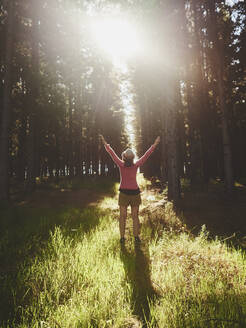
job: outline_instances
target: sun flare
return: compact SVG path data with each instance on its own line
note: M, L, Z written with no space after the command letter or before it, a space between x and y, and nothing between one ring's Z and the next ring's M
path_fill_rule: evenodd
M139 39L136 28L128 21L122 18L103 17L105 18L98 18L91 23L91 29L93 36L100 48L111 56L113 60L117 61L121 60L125 60L137 55L140 49Z

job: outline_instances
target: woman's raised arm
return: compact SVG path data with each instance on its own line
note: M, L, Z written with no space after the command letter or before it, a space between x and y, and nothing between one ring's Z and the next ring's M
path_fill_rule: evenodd
M100 138L105 147L105 150L108 152L112 159L118 167L119 166L123 166L124 164L124 162L118 157L114 151L106 141L102 135L99 135Z
M156 147L159 143L160 141L160 137L158 136L155 140L153 144L145 153L136 163L137 166L140 166L144 164L144 163L152 153Z

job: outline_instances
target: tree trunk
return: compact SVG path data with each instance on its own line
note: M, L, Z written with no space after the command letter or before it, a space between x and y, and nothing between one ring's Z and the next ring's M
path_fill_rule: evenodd
M36 167L37 161L37 153L38 149L35 149L37 145L37 139L38 135L37 128L38 130L37 119L37 100L39 92L38 82L39 68L39 44L38 40L39 32L39 28L38 11L35 7L32 14L32 75L30 91L31 94L30 97L31 98L30 105L31 103L29 117L28 119L29 127L28 143L27 141L28 148L27 153L28 153L27 164L27 183L26 190L31 193L36 187L36 175L37 171Z
M69 95L68 93L69 101L69 108L68 112L69 118L68 117L69 122L68 139L68 164L69 172L68 170L69 177L73 177L74 175L74 152L73 133L73 102L74 104L73 99L74 96L72 88L73 88L73 86L70 82L69 87Z
M166 133L167 147L168 179L168 199L177 202L180 197L180 188L178 172L177 149L177 117L175 101L175 91L176 89L174 84L173 77L169 77L168 85L166 87L167 92L166 117Z
M164 105L162 109L161 107L160 120L161 118L161 178L163 186L166 185L167 181L168 181L167 170L167 152L166 133L166 116L165 107Z
M223 85L222 68L218 68L218 91L219 101L221 112L222 135L223 143L224 165L224 169L226 188L226 192L231 193L233 189L234 183L233 175L232 162L232 158L231 145L229 131L227 115L227 110L225 102L225 96L224 89Z
M13 1L8 1L8 9L7 7L8 15L8 19L6 33L6 42L5 65L4 85L3 96L3 107L1 112L1 116L0 123L1 121L0 132L0 194L0 200L5 201L9 200L9 127L11 106L10 102L11 96L11 64L12 58L13 36L13 26L14 6Z
M224 57L222 45L221 41L218 35L218 22L217 22L215 5L214 1L210 0L208 5L210 12L210 31L211 38L214 44L214 67L216 71L217 85L219 105L220 110L221 114L222 136L223 144L224 166L224 173L226 189L226 193L231 193L233 189L234 183L232 164L232 157L231 144L229 130L227 112L226 104L225 99L226 99L225 86L223 74L224 68Z
M26 138L27 124L26 117L24 114L23 117L21 120L21 126L18 137L19 141L19 143L17 155L17 162L16 169L17 181L22 184L25 178L25 164L24 147L26 142Z

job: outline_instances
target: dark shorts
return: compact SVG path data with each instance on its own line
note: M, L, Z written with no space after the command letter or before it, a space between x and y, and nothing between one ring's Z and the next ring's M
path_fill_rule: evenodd
M127 205L134 206L139 206L141 203L141 196L140 194L134 195L128 195L124 193L120 192L119 194L119 198L118 202L119 206L129 206Z

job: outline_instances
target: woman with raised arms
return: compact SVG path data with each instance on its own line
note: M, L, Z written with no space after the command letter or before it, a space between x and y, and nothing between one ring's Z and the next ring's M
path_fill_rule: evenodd
M136 243L141 241L139 237L140 230L139 215L139 206L141 203L141 199L140 190L137 181L136 177L138 168L145 163L145 162L158 145L160 141L160 137L157 137L153 144L146 152L141 158L134 162L135 154L131 149L126 149L122 154L122 159L119 158L114 151L106 141L102 135L100 135L101 140L105 147L105 149L109 154L114 162L118 167L120 171L120 180L119 197L118 202L120 210L119 226L120 230L120 242L123 243L125 242L125 231L127 212L127 208L129 204L131 207L131 211L133 222L133 232Z

